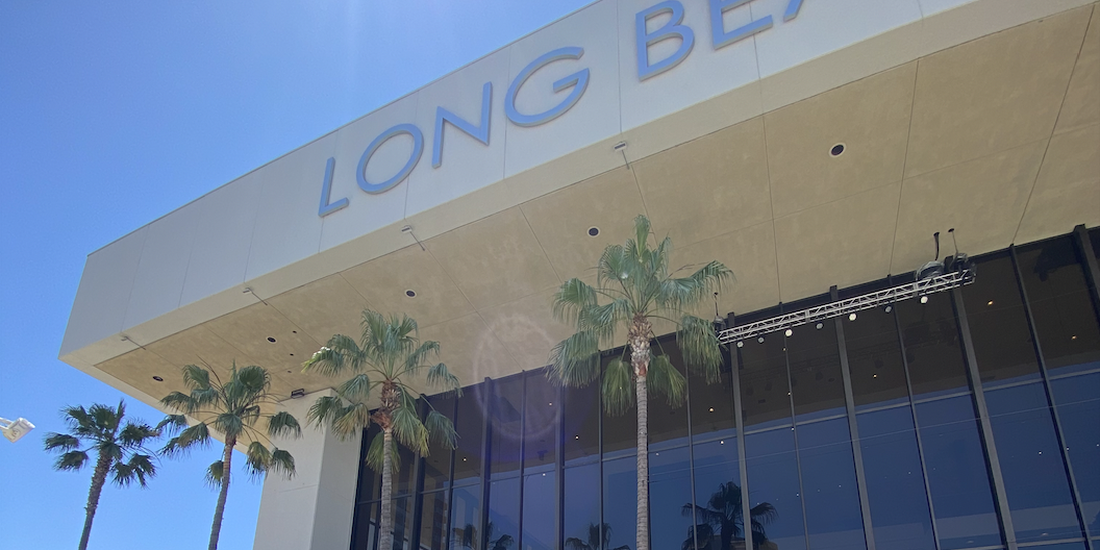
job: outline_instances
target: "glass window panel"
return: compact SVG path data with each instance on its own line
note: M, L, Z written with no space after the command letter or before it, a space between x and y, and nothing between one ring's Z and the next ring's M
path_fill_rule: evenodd
M608 544L605 550L621 548L625 546L627 550L636 548L637 485L636 466L636 457L631 456L604 462L603 499L603 514L608 533Z
M520 478L514 477L500 480L494 480L490 482L489 504L489 527L484 537L485 547L489 550L510 550L518 542L520 519Z
M817 329L816 325L797 327L786 341L787 354L790 367L790 383L794 406L796 421L802 421L845 413L844 389L837 342L835 322L827 321L822 324L822 329Z
M927 296L927 303L922 304L916 299L896 303L896 309L902 329L903 345L914 396L925 398L968 390L967 374L956 321L950 295L945 292Z
M484 412L482 395L484 384L469 387L457 401L456 420L456 430L459 436L454 459L454 481L456 485L469 483L478 480L482 472L481 466L484 429Z
M648 427L650 450L662 449L685 444L688 434L687 417L687 408L682 404L674 407L669 405L666 396L649 385L648 390L649 407L648 416ZM652 347L654 355L667 355L671 363L682 375L686 374L681 354L673 336L666 336L655 341Z
M684 506L690 507L692 501L691 466L689 451L687 446L675 449L650 452L650 518L651 548L658 549L679 550L686 541L690 545L692 517L683 515Z
M633 406L621 414L615 415L609 415L606 411L602 411L603 433L603 455L605 459L636 454L637 428L637 407ZM613 358L615 353L621 353L621 349L602 359L605 366ZM650 392L651 401L656 401ZM650 417L654 416L651 411Z
M435 438L429 438L429 450L423 461L423 491L429 491L449 486L451 450L443 445ZM453 421L455 400L454 395L449 393L430 397L428 401L432 408Z
M423 497L421 517L420 548L427 550L442 550L446 548L449 537L449 531L447 527L447 519L448 497L447 491L438 491L431 493L427 493Z
M1085 550L1084 542L1074 542L1072 543L1064 543L1051 545L1035 546L1028 548L1034 548L1037 550Z
M750 510L774 509L771 520L764 523L762 532L754 535L754 543L770 541L775 550L801 550L806 548L797 462L795 453L793 428L781 428L776 430L746 435L745 440Z
M743 347L736 348L739 356L742 403L744 411L744 424L747 429L758 429L780 425L790 425L791 419L790 389L788 383L784 336L780 332L765 335L763 344L755 340L746 341Z
M872 520L874 537L877 547L895 550L936 550L920 458L910 407L900 407L891 409L860 414L857 419L868 499Z
M414 499L411 497L406 497L393 500L393 544L392 548L395 550L412 550L412 545L414 518Z
M723 362L719 381L708 385L704 376L693 374L688 375L688 390L690 399L691 425L693 441L708 440L718 437L727 438L733 437L735 433L735 425L732 374L728 360Z
M1083 514L1088 524L1090 535L1094 537L1100 536L1100 372L1088 375L1054 380L1051 384L1054 399L1057 405L1061 425L1078 490L1082 502Z
M523 550L557 550L557 527L554 519L557 514L556 485L556 474L553 470L525 476L524 483L523 506L523 534L522 538Z
M908 402L907 385L893 306L890 314L879 308L862 311L855 322L845 322L844 329L854 400L857 411L870 407Z
M600 463L592 463L564 470L564 512L563 521L566 544L574 550L600 550L600 536L598 531L592 528L600 523Z
M352 550L374 550L377 546L377 540L379 521L378 515L380 507L376 501L372 503L361 503L356 508L356 513L355 522L353 529L351 546Z
M1001 384L1039 378L1038 367L1017 281L1011 258L1006 251L981 258L976 261L978 275L974 283L961 288L983 386L994 387Z
M522 431L523 375L517 375L495 381L491 384L493 388L490 412L490 472L492 476L518 474L520 466L520 446Z
M359 485L357 491L357 500L361 502L380 499L381 476L380 472L376 472L367 465L366 460L367 452L374 437L380 434L381 430L377 424L372 423L370 427L365 431L362 440L359 467Z
M405 495L415 490L416 454L406 447L395 440L394 443L398 449L398 462L394 473L393 496Z
M970 396L960 396L953 398L916 404L917 418L924 450L926 469L942 550L950 550L999 545L1002 543L984 456Z
M600 419L599 382L596 381L583 388L565 388L563 398L564 404L563 417L565 437L564 452L567 466L591 460L597 460L599 451L599 423Z
M481 518L480 514L481 496L481 488L479 483L471 486L461 487L455 487L453 491L450 522L450 549L455 550L465 549L470 550L483 550L483 544L481 540Z
M845 417L831 420L797 426L796 433L798 441L806 519L810 548L824 550L866 548L855 473L855 468L848 422Z
M1022 248L1018 252L1019 267L1028 295L1028 299L1047 368L1052 374L1100 368L1100 328L1088 288L1082 264L1079 260L1074 243L1066 237Z
M529 472L553 470L556 464L557 445L559 437L558 419L562 405L559 396L559 389L547 379L545 371L541 370L526 373L526 391L524 439L524 468Z
M1100 260L1100 228L1091 228L1088 232L1091 243L1093 250L1094 257Z
M1050 410L1041 384L1030 384L986 392L986 398L1013 525L1019 542L1031 542L1069 538L1080 536L1082 532L1077 520L1059 447L1054 431Z
M737 439L732 434L729 438L694 445L695 489L697 512L696 523L707 525L707 530L702 529L698 532L700 549L708 547L712 550L730 548L733 541L740 541L737 548L741 548L745 539L744 535ZM767 517L762 515L752 518L767 523Z

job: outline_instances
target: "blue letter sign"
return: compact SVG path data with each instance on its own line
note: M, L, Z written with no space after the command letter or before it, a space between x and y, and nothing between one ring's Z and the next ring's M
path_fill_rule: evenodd
M578 101L585 91L589 81L589 69L585 68L553 83L553 92L559 92L569 87L573 87L569 95L556 106L542 113L531 115L522 114L515 108L515 102L519 89L536 71L553 62L566 59L578 60L583 56L584 50L578 47L564 47L549 52L541 56L525 67L515 78L508 89L505 100L505 108L506 114L510 121L519 126L529 127L543 124L565 113Z
M362 155L357 168L356 174L359 187L368 194L379 194L385 192L405 179L412 170L420 158L423 148L423 137L419 128L412 124L399 124L390 128L381 134L372 141ZM366 167L370 159L379 147L391 138L402 133L408 134L414 139L414 145L410 157L402 169L392 177L380 183L375 184L367 181L365 174Z
M437 107L435 123L435 138L433 144L433 158L432 167L437 168L441 167L444 130L444 122L449 122L460 130L486 145L489 145L490 119L492 88L491 82L486 82L483 87L483 94L480 126L475 126L446 109L442 107Z
M666 0L636 14L636 42L638 73L639 79L643 81L668 70L674 67L684 60L691 51L694 44L694 32L688 27L681 24L684 14L683 4L676 0ZM676 37L682 41L676 52L667 58L651 65L648 56L648 47L661 41ZM651 33L647 32L647 20L664 13L671 13L671 18L665 25Z

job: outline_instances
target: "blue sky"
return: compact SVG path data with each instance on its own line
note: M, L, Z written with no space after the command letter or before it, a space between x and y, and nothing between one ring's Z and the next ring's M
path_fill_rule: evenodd
M467 0L459 3L436 0L300 2L44 2L0 0L0 355L0 417L28 417L38 428L15 445L0 439L0 521L5 527L0 550L72 548L79 538L91 472L56 473L40 443L47 432L64 430L57 411L68 404L115 403L124 395L56 359L86 254L251 170L584 5L591 0ZM164 461L149 490L105 488L91 537L90 548L199 548L207 541L216 494L201 483L203 469L218 456L215 448L181 461ZM220 549L251 549L262 486L240 476L230 491ZM161 414L133 399L127 399L130 415L155 423Z

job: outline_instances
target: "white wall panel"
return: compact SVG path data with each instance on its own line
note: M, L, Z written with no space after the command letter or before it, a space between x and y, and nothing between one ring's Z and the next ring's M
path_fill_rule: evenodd
M88 256L70 315L60 354L65 355L109 336L119 333L122 329L143 246L148 230L148 225L127 235Z
M128 328L141 324L175 309L179 306L193 243L198 226L206 222L200 204L192 203L168 214L147 226L147 232L130 297L123 327Z
M184 284L180 305L185 305L241 284L244 280L259 196L259 180L251 173L202 197L188 206L199 210L202 222L197 229Z

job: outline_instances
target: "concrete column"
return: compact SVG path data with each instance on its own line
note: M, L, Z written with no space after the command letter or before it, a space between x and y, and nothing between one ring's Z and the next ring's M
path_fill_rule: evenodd
M280 410L287 410L296 417L303 426L302 437L295 440L279 439L272 442L278 447L290 451L295 460L297 474L288 480L278 475L268 475L264 482L253 550L293 549L300 550L344 550L349 548L352 528L361 434L344 441L324 430L306 425L306 413L318 397L332 394L332 390L324 390L298 399L290 399L279 404Z

